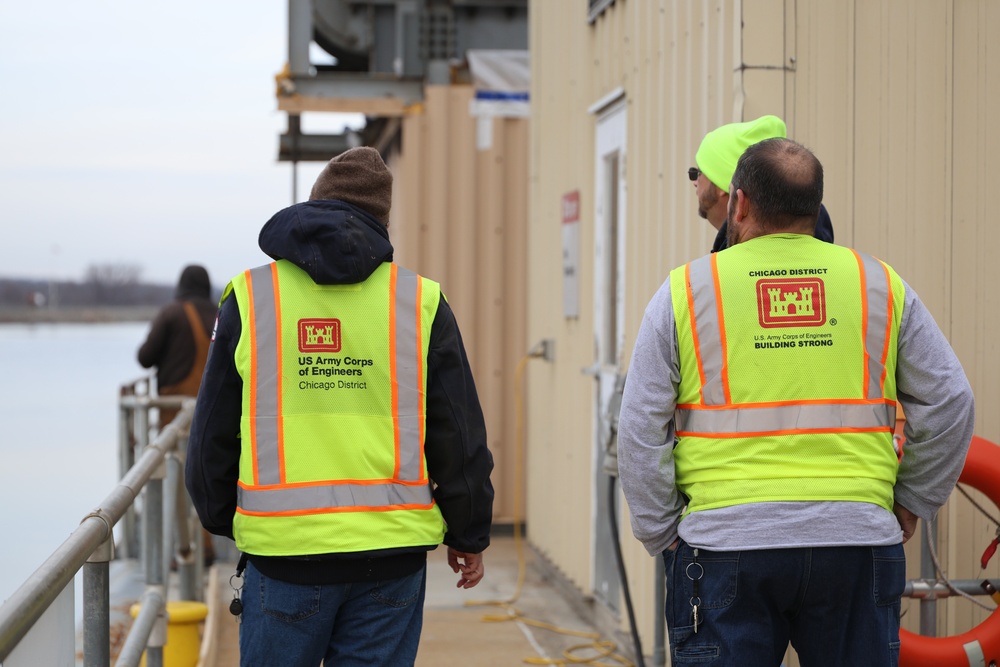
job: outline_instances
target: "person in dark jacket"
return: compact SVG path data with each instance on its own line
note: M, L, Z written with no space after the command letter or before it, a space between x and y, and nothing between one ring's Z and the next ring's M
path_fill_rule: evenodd
M145 341L138 350L138 362L145 368L156 368L158 395L175 395L196 396L208 354L210 339L217 308L211 297L211 286L207 270L201 265L188 265L182 270L175 292L175 300L160 310L153 322ZM166 425L177 415L177 409L160 409L160 425Z
M492 518L492 456L487 446L485 422L455 315L435 284L417 276L416 302L433 321L417 317L418 357L393 356L399 336L391 334L413 323L404 313L393 317L393 286L406 270L394 264L388 230L392 177L377 150L359 146L332 159L317 179L309 200L279 211L261 228L259 246L275 263L237 275L225 291L192 425L185 478L201 523L211 532L235 539L245 556L240 645L242 665L317 664L413 665L421 631L427 553L443 541L459 587L471 588L482 580ZM404 420L402 403L424 395L423 420L396 429L396 472L382 463L393 451L393 430L385 431L385 418ZM426 505L382 498L383 487L402 498L426 494ZM417 465L427 472L407 484L401 467ZM403 440L421 445L406 464ZM384 334L372 335L388 316ZM370 475L358 473L361 464L371 467ZM415 382L396 381L397 371ZM426 525L437 534L428 540Z
M711 249L712 254L727 248L728 222L729 186L739 158L749 146L768 138L786 138L786 125L778 116L766 115L752 121L723 125L708 133L703 139L696 154L696 167L689 168L688 175L695 188L698 201L698 213L718 231ZM814 234L816 238L832 243L834 239L831 217L822 203Z

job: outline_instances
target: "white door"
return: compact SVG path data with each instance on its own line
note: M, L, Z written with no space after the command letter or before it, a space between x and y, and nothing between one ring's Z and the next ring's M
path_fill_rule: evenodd
M598 118L596 131L595 200L594 288L595 356L593 367L596 377L594 439L595 468L594 483L594 594L616 613L619 609L620 585L609 514L613 505L619 533L622 527L620 494L615 484L615 500L611 496L613 480L604 467L610 432L608 409L622 369L622 336L624 316L623 273L626 191L626 108L623 100L603 112Z

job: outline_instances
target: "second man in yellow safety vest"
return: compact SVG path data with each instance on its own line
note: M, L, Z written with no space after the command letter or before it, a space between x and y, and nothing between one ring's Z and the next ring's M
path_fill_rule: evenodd
M622 402L618 436L620 480L632 515L633 532L651 554L663 557L667 581L666 619L674 664L774 666L792 643L803 667L838 665L895 666L898 658L900 598L906 581L902 543L912 535L918 517L930 520L949 496L960 473L974 427L974 401L960 362L919 298L888 265L866 254L813 238L823 190L822 166L812 153L792 140L773 138L751 145L739 159L729 191L728 248L675 269L648 305L635 344ZM897 399L907 413L906 447L897 454L892 439Z
M361 146L333 158L319 176L308 201L280 211L260 231L259 247L275 261L236 275L224 292L207 368L193 418L186 472L187 485L202 522L213 533L232 537L248 559L241 599L240 653L242 665L408 665L414 663L421 630L427 553L443 542L460 587L471 588L482 579L492 517L491 455L488 449L483 415L456 320L438 284L395 264L387 230L393 178L376 149Z

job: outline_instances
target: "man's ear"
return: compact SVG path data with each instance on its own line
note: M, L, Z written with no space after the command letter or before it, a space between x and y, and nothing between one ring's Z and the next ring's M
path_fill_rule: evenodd
M731 217L737 222L741 222L749 214L749 201L742 189L735 189L735 191L731 193L731 204L735 195L735 203L733 207L733 214Z

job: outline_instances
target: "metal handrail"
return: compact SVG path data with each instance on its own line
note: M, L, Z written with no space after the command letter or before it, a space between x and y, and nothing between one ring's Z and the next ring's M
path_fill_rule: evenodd
M122 411L137 409L140 440L146 439L147 411L153 407L181 407L181 411L158 435L151 444L143 444L139 457L99 506L84 517L78 527L0 607L0 663L6 659L79 571L83 568L86 605L84 612L84 664L88 667L109 664L108 562L113 556L113 528L132 506L144 487L147 493L145 512L149 520L146 532L148 537L146 565L147 592L144 597L143 624L132 624L142 630L150 613L164 625L163 614L164 604L163 514L173 517L180 502L164 508L162 486L168 456L180 449L180 442L186 444L187 431L194 411L194 400L184 397L160 397L127 395L123 393L120 402ZM162 664L162 637L157 651L149 650L149 665ZM123 654L117 665L138 665L138 660ZM144 647L153 627L150 621L149 629L139 633ZM187 515L177 515L177 522L186 523Z

